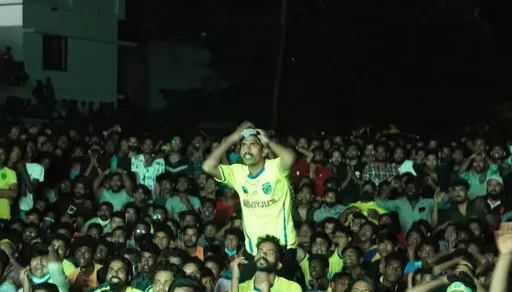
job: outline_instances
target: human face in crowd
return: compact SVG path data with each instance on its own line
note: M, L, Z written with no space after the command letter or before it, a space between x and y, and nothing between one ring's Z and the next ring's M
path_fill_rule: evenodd
M126 241L126 232L123 230L120 229L118 230L113 231L112 236L112 242L115 243L120 243L124 244Z
M30 261L30 273L36 277L41 277L47 274L48 274L47 264L47 260L46 256L36 256L38 257L33 257Z
M154 277L153 284L153 291L156 292L167 292L170 286L174 280L174 276L172 272L168 271L160 270L162 271L157 271Z
M186 275L194 278L198 280L202 279L201 278L201 273L199 268L196 264L192 263L186 263L183 267L183 271L184 271Z
M373 144L367 144L365 147L365 149L364 154L367 159L373 159L375 157L376 153L375 145Z
M331 208L335 206L336 204L336 193L333 191L329 191L324 194L324 203L327 207Z
M332 238L332 241L335 247L338 248L342 249L347 246L351 241L353 239L343 232L339 231L335 231Z
M116 216L112 217L110 223L111 229L113 230L119 227L124 227L125 223L125 222L124 218L120 218L117 214Z
M374 232L372 225L368 224L366 224L362 226L358 234L358 236L361 242L365 243L370 242L374 239Z
M313 198L313 191L310 187L306 186L302 186L297 195L297 200L299 204L304 205L309 205L311 202Z
M317 237L314 242L311 243L311 253L315 255L324 255L324 256L328 255L328 253L330 249L329 242L327 242L324 238L320 237Z
M94 254L94 263L102 264L106 261L109 256L109 251L107 247L103 244L99 244L96 249L95 253Z
M225 248L230 251L235 251L239 243L239 240L237 236L232 234L228 234L225 238L224 243Z
M344 263L347 267L347 268L351 269L359 267L362 263L362 259L359 255L359 254L355 249L351 248L348 248L344 250L343 255L343 259Z
M505 150L502 146L499 145L493 146L490 151L490 155L493 160L497 162L501 162L506 156L507 154Z
M309 144L307 139L303 137L299 138L299 139L297 143L297 148L302 149L309 149Z
M210 177L209 177L206 182L205 187L204 189L206 193L214 194L216 193L218 189L218 185L214 178Z
M144 251L140 253L141 259L141 269L143 273L147 273L151 272L153 267L156 263L157 257L156 255L145 251Z
M493 200L497 200L501 199L504 189L502 183L498 181L495 179L489 179L487 182L487 193Z
M142 236L146 234L149 234L150 230L149 230L148 226L147 226L143 224L136 224L135 226L134 233L134 237L137 238Z
M473 143L473 150L474 152L478 152L482 153L486 151L487 147L486 143L484 139L478 138L479 139L475 139Z
M437 156L434 154L431 153L427 155L425 161L425 165L428 169L433 170L435 170L437 166Z
M386 162L387 158L388 158L388 154L385 146L379 145L376 149L375 156L375 160L378 162Z
M311 278L317 280L323 278L327 274L328 270L328 269L320 259L313 259L308 261L310 273Z
M391 283L398 283L402 277L404 268L401 263L402 262L392 259L385 263L385 271L384 275L385 279Z
M418 254L419 258L423 261L430 261L436 254L435 248L432 246L428 244L423 244L419 249Z
M466 202L468 199L468 191L466 187L464 186L456 186L452 188L451 189L449 195L452 202L460 204Z
M101 220L105 221L109 220L112 215L113 210L109 206L103 205L101 205L98 212L98 216Z
M174 152L180 152L183 147L182 138L178 136L175 136L171 141L171 150Z
M131 271L128 271L129 267L127 267L123 261L119 260L113 260L108 267L106 278L107 282L111 285L113 285L123 287L130 281L130 275Z
M154 151L154 145L152 140L150 139L145 139L142 145L142 152L145 154L152 154Z
M57 239L55 239L51 241L50 248L51 249L55 251L60 259L64 259L67 255L68 253L68 249L67 245L64 241Z
M204 190L206 186L207 181L209 177L207 174L203 173L202 173L197 177L196 181L197 185L198 186L200 190Z
M258 247L257 252L254 258L255 265L257 270L269 273L275 273L279 268L280 270L281 265L279 261L279 251L277 246L271 242L262 242Z
M378 243L378 252L381 256L381 258L384 258L396 249L394 243L388 240L384 240L384 241Z
M347 160L353 160L359 158L360 154L360 152L356 145L350 145L346 151L345 156Z
M75 182L74 192L74 196L76 199L80 199L84 198L87 193L87 189L85 185L83 183L79 182L77 182L76 184Z
M244 163L248 166L254 166L259 164L265 156L267 154L267 150L263 146L261 142L258 137L252 135L242 140L240 154L242 158Z
M185 216L184 216L183 220L180 222L182 227L189 226L198 226L198 222L196 216L189 214Z
M189 190L189 181L188 179L184 177L180 177L177 182L176 187L176 191L179 193L187 193Z
M163 250L167 250L171 241L171 239L165 232L159 231L155 233L153 242L163 251Z
M39 230L37 227L33 226L27 226L24 230L22 237L23 241L27 244L33 243L31 242L38 237L39 237Z
M459 149L455 149L453 152L452 157L453 161L458 165L464 160L464 155L463 150Z
M331 283L332 292L343 292L347 291L349 285L351 280L349 276L343 276L335 280Z
M114 174L110 179L110 189L114 192L119 192L123 187L123 183L121 175L117 174Z
M82 247L77 248L75 252L75 257L79 266L82 267L86 267L90 266L93 262L93 260L95 252L91 247L86 246L82 246Z
M486 169L487 166L486 161L484 156L479 154L475 156L472 162L472 170L477 173L483 173Z
M185 246L185 247L190 248L197 247L198 240L199 238L199 234L197 228L186 228L183 234L183 242Z
M336 150L332 152L331 151L330 163L337 166L338 165L340 165L343 159L341 151L337 150Z
M398 147L394 150L393 155L393 162L397 164L399 164L403 163L406 157L405 150L403 149L404 148Z

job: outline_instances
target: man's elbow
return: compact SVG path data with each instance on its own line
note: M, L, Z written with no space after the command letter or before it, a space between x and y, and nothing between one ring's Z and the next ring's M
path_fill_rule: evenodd
M202 165L202 170L206 173L211 174L216 171L215 170L217 166L212 163L208 161L205 161Z

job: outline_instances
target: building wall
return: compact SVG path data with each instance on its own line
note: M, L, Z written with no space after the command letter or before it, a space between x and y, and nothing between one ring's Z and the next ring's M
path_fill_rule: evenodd
M37 79L52 78L58 98L63 98L93 101L116 101L117 95L118 45L117 41L118 25L118 20L124 17L124 0L23 0L23 28L18 27L0 28L0 38L8 39L14 42L13 47L13 54L16 59L24 61L25 69L30 76L30 82L34 84ZM67 71L43 70L43 35L54 35L67 37ZM18 36L21 31L23 36Z

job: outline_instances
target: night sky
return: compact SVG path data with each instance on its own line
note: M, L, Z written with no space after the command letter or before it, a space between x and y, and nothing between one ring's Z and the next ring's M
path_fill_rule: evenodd
M300 127L316 128L320 125L329 129L367 122L381 123L388 122L422 124L429 123L433 128L448 123L462 125L475 118L474 113L493 103L500 103L509 99L511 39L510 1L484 0L480 3L476 0L345 0L288 0L286 40L283 75L279 105L279 127L289 129ZM203 31L208 33L206 44L212 53L211 69L234 81L228 90L215 94L215 104L194 109L203 113L203 118L212 119L219 115L229 114L233 120L246 118L271 125L273 84L280 39L280 1L192 0L178 2L154 0L159 9L144 8L139 1L127 0L127 20L121 27L120 38L133 40L142 44L152 39L195 40Z

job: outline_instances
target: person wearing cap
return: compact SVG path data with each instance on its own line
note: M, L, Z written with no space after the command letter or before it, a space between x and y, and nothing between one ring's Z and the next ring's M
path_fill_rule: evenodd
M235 189L240 196L244 228L246 251L246 257L251 258L257 253L256 242L259 237L267 234L277 237L282 245L288 249L283 261L284 270L282 275L287 278L293 278L294 262L296 258L296 248L298 244L296 233L292 218L292 200L288 175L295 160L295 152L269 139L265 131L256 128L249 122L244 122L213 151L203 164L203 170L214 177L218 181ZM240 153L244 164L223 165L219 163L232 146L241 142ZM266 159L270 150L278 157L274 159Z
M503 180L501 176L497 175L493 175L487 178L487 194L485 200L490 210L500 216L504 215L504 208L502 202L503 198L504 190Z

